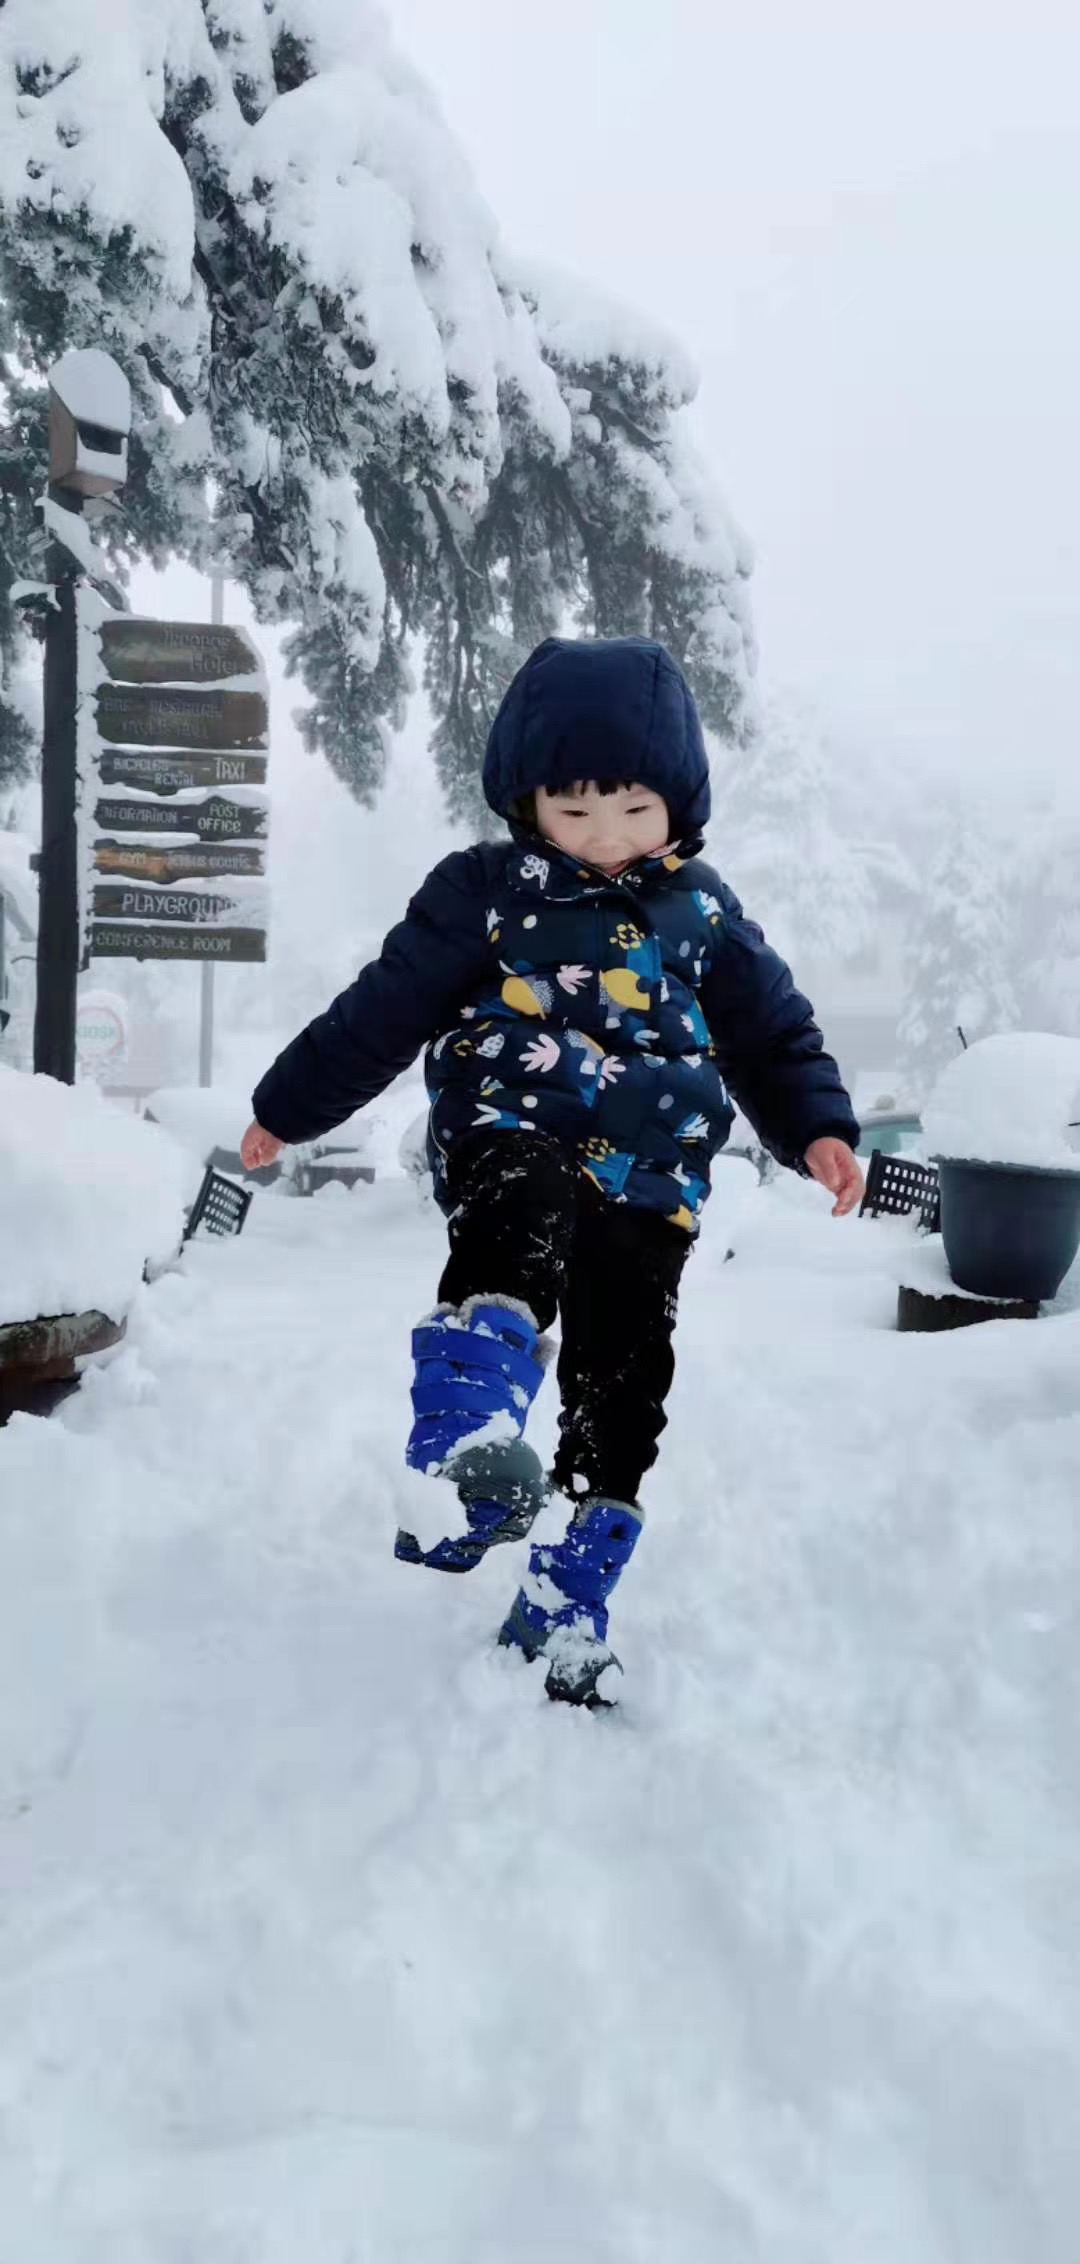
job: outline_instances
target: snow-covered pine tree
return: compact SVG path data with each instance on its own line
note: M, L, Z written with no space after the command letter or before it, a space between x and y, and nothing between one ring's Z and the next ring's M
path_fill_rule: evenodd
M853 961L872 941L880 908L908 897L914 878L901 850L889 839L853 830L864 795L852 795L850 765L843 764L810 704L788 693L775 693L765 703L760 731L729 755L719 776L714 826L717 852L724 870L779 950L795 960Z
M39 467L45 458L45 427L39 388L28 387L13 378L3 390L6 400L0 419L0 789L20 783L29 773L36 735L28 710L21 664L26 658L25 640L9 598L14 583L26 577L39 522L34 520L29 466Z
M0 261L10 393L39 391L44 368L69 344L102 344L120 360L135 389L136 437L116 560L177 554L202 563L215 538L264 621L288 624L287 657L311 696L300 727L362 800L375 792L410 681L410 647L422 640L442 775L456 811L475 805L479 745L508 676L535 638L566 622L600 630L653 629L682 655L709 722L729 736L741 730L748 668L747 551L690 454L681 419L694 382L671 344L551 277L515 277L462 157L423 82L393 49L382 12L368 0L49 0L8 0L0 19ZM26 522L41 463L12 424L8 453Z
M756 662L748 599L749 552L693 450L679 413L695 397L696 376L678 345L635 313L558 271L535 263L514 265L513 280L568 415L566 446L537 445L535 419L520 400L507 404L504 457L479 524L440 563L447 585L427 620L427 687L440 717L435 739L452 809L464 814L474 809L477 774L490 716L510 676L536 642L566 624L595 635L643 634L659 637L686 668L707 726L725 740L744 737L746 675Z
M1021 1021L1016 956L1017 925L1014 900L1006 879L1009 867L1008 852L967 820L956 820L930 866L914 907L904 973L904 1003L899 1026L900 1061L915 1099L923 1101L939 1072L961 1047L960 1029L967 1041L1017 1027Z

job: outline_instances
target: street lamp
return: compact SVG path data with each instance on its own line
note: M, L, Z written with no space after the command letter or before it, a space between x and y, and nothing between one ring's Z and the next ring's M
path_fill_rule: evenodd
M63 498L109 496L127 480L128 442L131 425L131 395L128 380L112 357L96 347L68 351L49 371L49 475L51 487L64 490Z
M76 584L93 560L88 532L78 525L87 500L111 497L127 478L132 399L127 378L112 357L96 347L67 351L49 372L49 485L44 514L51 538L44 574L54 593L46 613L42 777L42 833L34 1049L34 1070L73 1084L76 1064L75 1032L77 981L81 953L77 832L77 657Z

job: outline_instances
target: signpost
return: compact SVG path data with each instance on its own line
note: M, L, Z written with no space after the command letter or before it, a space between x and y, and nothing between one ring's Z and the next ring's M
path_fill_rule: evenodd
M104 624L101 633L102 660L109 678L137 685L212 683L235 677L261 676L261 662L257 649L243 630L220 623L173 623L123 615Z
M108 743L125 746L178 748L198 750L264 749L268 742L268 703L262 691L106 683L98 689L96 722L99 738Z
M264 839L267 831L268 807L265 803L238 803L218 794L203 801L167 804L134 800L99 800L94 813L97 824L103 828L128 832L179 833L196 835L200 841L235 841Z
M160 622L114 615L102 621L96 635L105 677L95 685L96 769L102 788L129 790L98 794L92 811L97 831L92 846L91 957L194 962L201 965L200 1084L209 1085L212 1075L214 967L265 962L267 902L263 881L269 818L268 802L250 790L266 786L268 703L258 652L246 632L222 622L224 576L214 573L211 623ZM226 890L200 885L216 881L236 883Z
M224 571L214 571L211 622L160 622L118 612L81 514L87 498L109 497L126 479L131 394L112 357L89 348L65 355L50 374L50 485L44 507L51 535L44 620L46 651L35 1068L72 1083L76 1064L76 977L95 958L176 959L203 965L199 1080L211 1081L214 964L265 961L267 904L264 885L269 806L256 792L267 781L269 725L267 684L258 650L245 630L223 622Z
M267 758L265 754L208 753L198 754L164 754L103 748L100 755L99 774L102 784L113 786L139 787L162 794L170 794L190 788L265 784L267 775Z
M95 843L94 862L96 872L166 884L187 878L260 877L265 871L263 851L258 845L192 844L178 847L119 842L101 838Z
M221 893L197 887L186 889L107 884L97 884L93 891L93 912L95 918L168 921L189 924L221 924L247 913L253 922L265 914L265 900L262 891L247 896Z
M95 958L129 957L139 959L200 961L205 966L223 962L263 963L267 954L265 928L215 927L192 928L149 925L126 921L119 925L95 921L92 930L92 953Z

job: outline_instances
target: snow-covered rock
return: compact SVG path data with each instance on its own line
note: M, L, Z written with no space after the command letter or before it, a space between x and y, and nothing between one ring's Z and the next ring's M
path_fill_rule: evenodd
M939 1078L923 1116L928 1154L934 1156L1041 1168L1080 1169L1080 1039L1038 1032L1016 1032L983 1038L951 1062Z
M92 1084L71 1088L45 1076L30 1076L0 1065L0 1324L97 1309L117 1320L127 1311L141 1283L145 1262L164 1262L182 1238L185 1208L198 1186L198 1168L190 1155L163 1132L108 1104Z

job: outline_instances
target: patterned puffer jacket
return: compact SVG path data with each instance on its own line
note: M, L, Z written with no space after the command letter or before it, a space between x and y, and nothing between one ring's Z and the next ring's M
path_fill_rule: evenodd
M693 1235L708 1188L710 1159L728 1135L735 1098L779 1159L797 1169L811 1140L829 1133L855 1144L859 1133L840 1074L788 969L710 866L697 858L646 858L613 880L521 830L512 845L481 844L449 856L433 870L373 963L280 1057L253 1095L258 1122L285 1140L312 1139L376 1096L426 1046L436 1193L445 1199L448 1150L475 1131L530 1127L568 1144L599 1188L612 1199L659 1211Z

